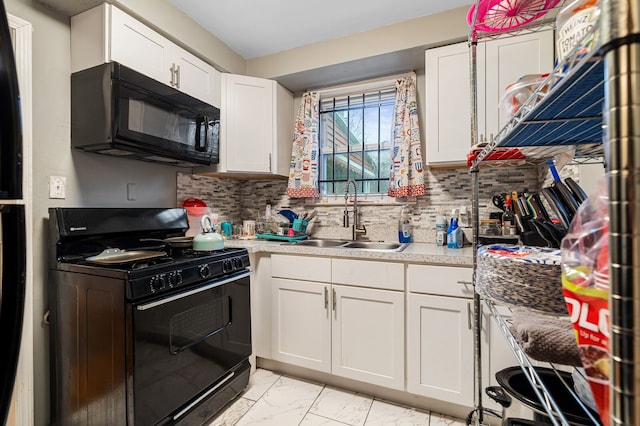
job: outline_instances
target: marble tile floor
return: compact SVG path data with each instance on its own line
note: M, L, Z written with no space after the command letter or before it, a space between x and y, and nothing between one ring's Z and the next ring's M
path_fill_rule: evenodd
M254 425L267 426L363 426L465 426L464 421L389 403L367 395L355 393L282 375L263 369L258 369L251 377L249 387L221 413L208 426Z

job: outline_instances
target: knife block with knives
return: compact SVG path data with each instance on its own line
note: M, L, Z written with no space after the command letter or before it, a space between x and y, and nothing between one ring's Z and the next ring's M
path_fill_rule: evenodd
M529 193L525 190L522 194L514 191L510 194L500 194L493 196L492 201L495 206L504 211L506 207L505 201L507 197L511 199L517 229L523 244L527 245L559 248L562 239L566 234L572 220L582 202L586 199L586 195L580 186L571 177L567 178L562 182L554 166L550 163L550 170L554 178L552 185L544 188L539 193ZM551 209L551 216L542 201L541 195Z

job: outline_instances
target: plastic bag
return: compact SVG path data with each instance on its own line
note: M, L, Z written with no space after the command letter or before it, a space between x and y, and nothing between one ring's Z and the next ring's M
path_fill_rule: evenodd
M605 426L609 425L609 401L610 365L609 346L610 328L608 300L609 296L608 243L608 192L603 178L598 192L590 196L579 208L572 222L567 235L562 241L561 250L562 284L568 311L575 333L583 366L602 421Z

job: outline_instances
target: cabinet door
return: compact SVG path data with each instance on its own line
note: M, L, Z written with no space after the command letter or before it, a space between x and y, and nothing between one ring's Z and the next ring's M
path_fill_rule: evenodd
M267 173L271 172L271 160L273 139L274 97L274 81L259 78L230 74L224 74L225 106L222 110L222 128L225 144L221 148L221 155L225 156L227 172L252 172Z
M316 282L305 282L286 279L272 278L271 282L272 288L272 340L271 351L273 359L308 368L325 372L331 372L331 323L330 285Z
M332 332L333 351L332 370L333 374L369 383L396 389L403 390L404 384L404 292L398 292L333 285L334 306Z
M470 59L468 43L458 43L451 45L426 50L425 54L426 106L426 163L432 165L466 164L466 155L470 152L471 142L471 104ZM484 134L484 44L479 44L477 50L477 72L478 126L479 134Z
M407 343L407 390L412 393L444 401L468 406L472 406L474 389L473 360L472 300L466 299L416 294L410 293L408 298Z
M109 60L116 61L145 75L166 84L171 85L172 79L171 65L167 63L167 58L172 56L173 44L159 34L122 11L115 7L110 7L111 15L111 26L105 29L108 33L106 42L110 44Z
M486 43L486 130L487 134L495 134L506 125L507 119L503 110L499 105L506 88L509 84L517 81L522 75L548 73L553 69L554 57L553 31L545 31L518 36L500 39Z
M221 101L220 89L221 81L220 73L208 64L186 51L175 45L170 57L170 62L167 66L171 69L175 69L174 82L174 86L181 91L215 106L220 107Z

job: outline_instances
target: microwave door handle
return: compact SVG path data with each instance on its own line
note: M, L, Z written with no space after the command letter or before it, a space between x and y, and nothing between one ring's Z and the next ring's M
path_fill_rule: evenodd
M206 152L207 148L207 127L208 119L206 116L196 117L195 147L196 150L202 152ZM204 132L204 142L201 137Z

